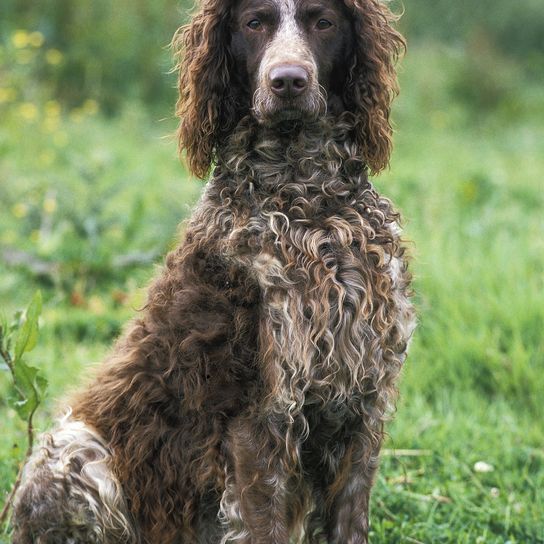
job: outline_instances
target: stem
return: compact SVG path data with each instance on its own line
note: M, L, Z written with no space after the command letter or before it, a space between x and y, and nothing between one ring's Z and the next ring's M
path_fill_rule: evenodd
M9 352L0 347L0 355L5 362L8 367L13 376L14 369L13 365L13 361Z
M27 435L28 443L24 461L21 465L16 480L0 514L0 525L4 524L13 502L14 497L21 483L23 471L26 464L32 453L34 439L33 418L35 410L30 413L27 422Z
M13 500L16 493L21 484L23 471L26 464L32 453L34 440L33 417L38 406L29 414L27 421L27 448L24 460L19 469L16 480L10 493L8 496L0 514L0 525L4 525L9 512L12 506ZM13 378L15 386L18 390L15 378L13 360L9 352L1 348L0 349L0 355L7 365L10 372Z

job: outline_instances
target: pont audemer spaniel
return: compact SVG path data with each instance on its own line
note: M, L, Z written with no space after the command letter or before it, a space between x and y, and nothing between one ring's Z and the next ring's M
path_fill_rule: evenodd
M179 247L167 256L165 267L150 287L146 307L127 329L91 384L71 400L69 414L44 439L26 469L13 518L15 543L284 544L291 542L347 544L367 544L369 499L386 421L396 398L396 383L414 326L409 274L400 237L399 216L388 199L380 196L367 179L387 166L391 150L390 104L397 90L394 63L405 44L393 27L394 17L381 0L203 0L191 23L176 34L174 44L179 62L179 140L191 171L201 178L214 169Z

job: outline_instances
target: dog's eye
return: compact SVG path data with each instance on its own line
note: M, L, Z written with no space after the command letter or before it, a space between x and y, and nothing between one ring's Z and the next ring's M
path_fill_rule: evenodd
M247 26L252 30L258 31L259 30L262 28L262 23L257 19L253 19L247 23Z
M325 19L321 19L317 22L316 27L317 29L321 30L325 30L333 26L331 22Z

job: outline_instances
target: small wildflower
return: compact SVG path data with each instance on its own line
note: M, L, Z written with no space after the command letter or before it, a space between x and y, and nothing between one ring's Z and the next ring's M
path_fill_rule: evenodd
M61 111L61 107L57 100L50 100L46 102L44 110L47 117L56 117L60 116Z
M57 202L55 198L53 197L47 197L44 201L43 205L43 209L46 214L52 214L56 211L57 207Z
M11 41L15 47L21 49L27 47L29 44L29 35L27 31L23 30L17 30L12 34Z
M74 289L70 295L70 302L72 306L80 307L85 306L86 302L84 295L78 290Z
M63 58L64 58L62 52L57 49L48 49L45 55L46 62L51 65L58 65L62 62Z
M492 498L498 498L500 495L500 491L498 488L494 487L493 486L490 490L490 494Z
M478 194L478 189L476 183L471 179L467 179L461 183L460 188L460 193L464 201L468 203L471 203L476 201Z
M42 152L39 157L39 160L42 166L47 166L45 167L51 166L54 162L56 158L56 155L54 151L50 150L45 150L47 151Z
M28 214L29 209L27 204L23 203L18 203L14 205L12 209L12 213L17 219L21 219L27 216Z
M11 88L0 88L0 104L14 101L16 99L17 93L15 89Z
M126 304L129 299L129 295L121 290L117 289L118 290L113 291L111 295L112 299L115 304L122 305Z
M124 230L118 227L112 227L109 231L109 235L110 235L112 239L118 240L122 240L124 235Z
M494 471L494 466L483 461L479 461L474 464L474 471L480 473L489 473Z
M89 99L84 102L82 109L86 115L93 115L97 114L99 110L99 106L97 101L93 99Z
M96 315L100 315L104 314L107 308L104 302L100 297L96 296L91 296L88 301L88 306L90 311Z
M25 102L20 105L18 109L19 114L24 120L28 121L32 121L36 119L38 115L38 109L36 105L30 102Z
M42 46L45 40L43 35L42 33L38 31L33 31L35 32L30 33L28 37L28 43L32 46L36 48L38 48Z

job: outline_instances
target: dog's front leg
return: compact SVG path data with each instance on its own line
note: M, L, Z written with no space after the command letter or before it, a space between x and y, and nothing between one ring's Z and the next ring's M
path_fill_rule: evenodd
M270 422L263 423L248 418L237 422L231 429L229 448L230 466L227 478L227 487L221 506L222 516L228 527L228 532L223 542L237 541L246 544L289 544L290 521L292 514L289 504L289 475L286 470L287 462L282 456L286 456L285 443L280 451L274 446L273 433Z
M327 501L331 506L329 513L329 518L326 523L328 536L327 542L331 544L368 544L370 493L378 463L379 446L371 445L364 432L354 437L342 460L337 474L333 482L328 488Z

